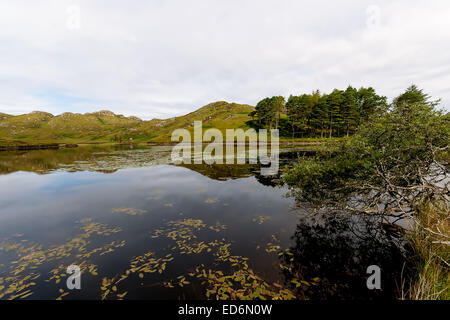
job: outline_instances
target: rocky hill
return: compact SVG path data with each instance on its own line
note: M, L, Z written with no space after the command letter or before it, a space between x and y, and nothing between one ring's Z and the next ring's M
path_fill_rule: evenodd
M254 110L253 106L218 101L207 105L187 115L166 119L156 119L145 121L133 116L127 117L105 110L85 114L73 113L65 113L55 116L46 112L38 111L16 116L0 113L0 144L64 143L111 142L170 142L171 133L178 128L193 129L193 122L201 120L205 129L214 127L223 131L228 128L247 128L250 118L249 113Z

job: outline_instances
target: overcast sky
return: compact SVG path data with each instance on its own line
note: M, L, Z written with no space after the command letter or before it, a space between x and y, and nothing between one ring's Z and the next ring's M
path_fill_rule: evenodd
M120 1L116 0L62 0L44 1L0 0L0 112L19 114L41 109L56 114L68 111L81 113L104 109L127 115L135 115L145 119L170 117L185 114L213 101L223 100L254 105L265 96L310 93L314 88L326 92L336 88L371 86L390 100L411 84L415 83L436 98L441 98L447 110L450 102L450 1L379 1L351 0L345 1L251 0L177 0Z

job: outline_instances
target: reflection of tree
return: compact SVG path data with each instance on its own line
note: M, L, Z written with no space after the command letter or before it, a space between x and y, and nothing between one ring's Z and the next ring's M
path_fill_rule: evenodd
M226 181L224 180L244 178L254 175L254 172L258 170L258 166L256 165L242 164L238 165L214 164L210 165L204 164L182 164L177 166L180 166L192 170L212 179L217 180Z
M309 287L302 284L298 289L300 296L313 299L394 299L400 287L401 278L411 271L406 259L410 250L394 233L384 230L382 226L372 219L340 214L330 216L320 215L312 217L306 217L298 224L293 238L296 244L288 250L294 255L285 254L280 257L284 262L291 266L293 271L283 271L287 282L295 278L303 279L307 281L316 277L320 279L317 285ZM367 276L366 271L369 265L378 265L381 269L381 276L382 290L369 290L366 285Z
M279 164L280 168L293 163L295 161L300 157L305 157L314 155L318 151L315 149L308 149L304 148L300 149L289 148L280 150L279 157ZM255 171L255 177L257 181L263 185L268 186L275 187L280 185L281 170L275 175L270 175L266 176L260 174L260 167L264 165L259 164L258 170Z
M249 164L247 159L247 164L233 164L229 165L225 164L213 164L209 165L205 164L182 164L178 166L181 166L197 172L212 179L219 180L225 180L242 178L254 176L259 183L265 186L269 186L273 187L280 186L280 172L276 175L261 175L261 167L265 166L261 164ZM281 150L279 156L280 166L288 164L297 159L299 155L305 156L316 151ZM264 165L267 167L270 165Z
M270 176L261 175L259 172L255 174L255 179L261 184L265 186L269 186L274 187L280 186L280 180L279 182L280 176L278 175L268 175Z

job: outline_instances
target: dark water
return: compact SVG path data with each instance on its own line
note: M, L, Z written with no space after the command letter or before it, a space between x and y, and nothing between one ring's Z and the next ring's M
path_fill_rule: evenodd
M285 196L288 190L278 185L278 177L262 177L257 165L193 165L177 166L169 164L170 147L135 148L97 147L0 153L0 299L121 299L282 298L320 299L337 298L351 299L394 298L407 253L398 234L389 232L360 217L311 215L295 207L293 200ZM366 267L375 264L383 270L382 290L368 290L366 286ZM68 290L66 267L77 264L82 269L81 290ZM281 153L281 162L285 164L294 159L297 152Z

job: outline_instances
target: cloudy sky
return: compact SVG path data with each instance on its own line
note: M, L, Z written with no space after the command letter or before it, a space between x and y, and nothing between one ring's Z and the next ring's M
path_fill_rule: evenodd
M404 1L350 0L344 1L252 0L155 0L137 1L101 0L38 0L0 0L0 112L19 114L41 109L56 114L68 111L81 113L104 109L127 115L136 115L145 119L170 117L184 114L216 100L253 104L265 96L298 94L318 89L326 93L334 88L372 86L380 93L392 99L413 82L437 98L442 98L443 104L449 111L450 94L450 1Z

